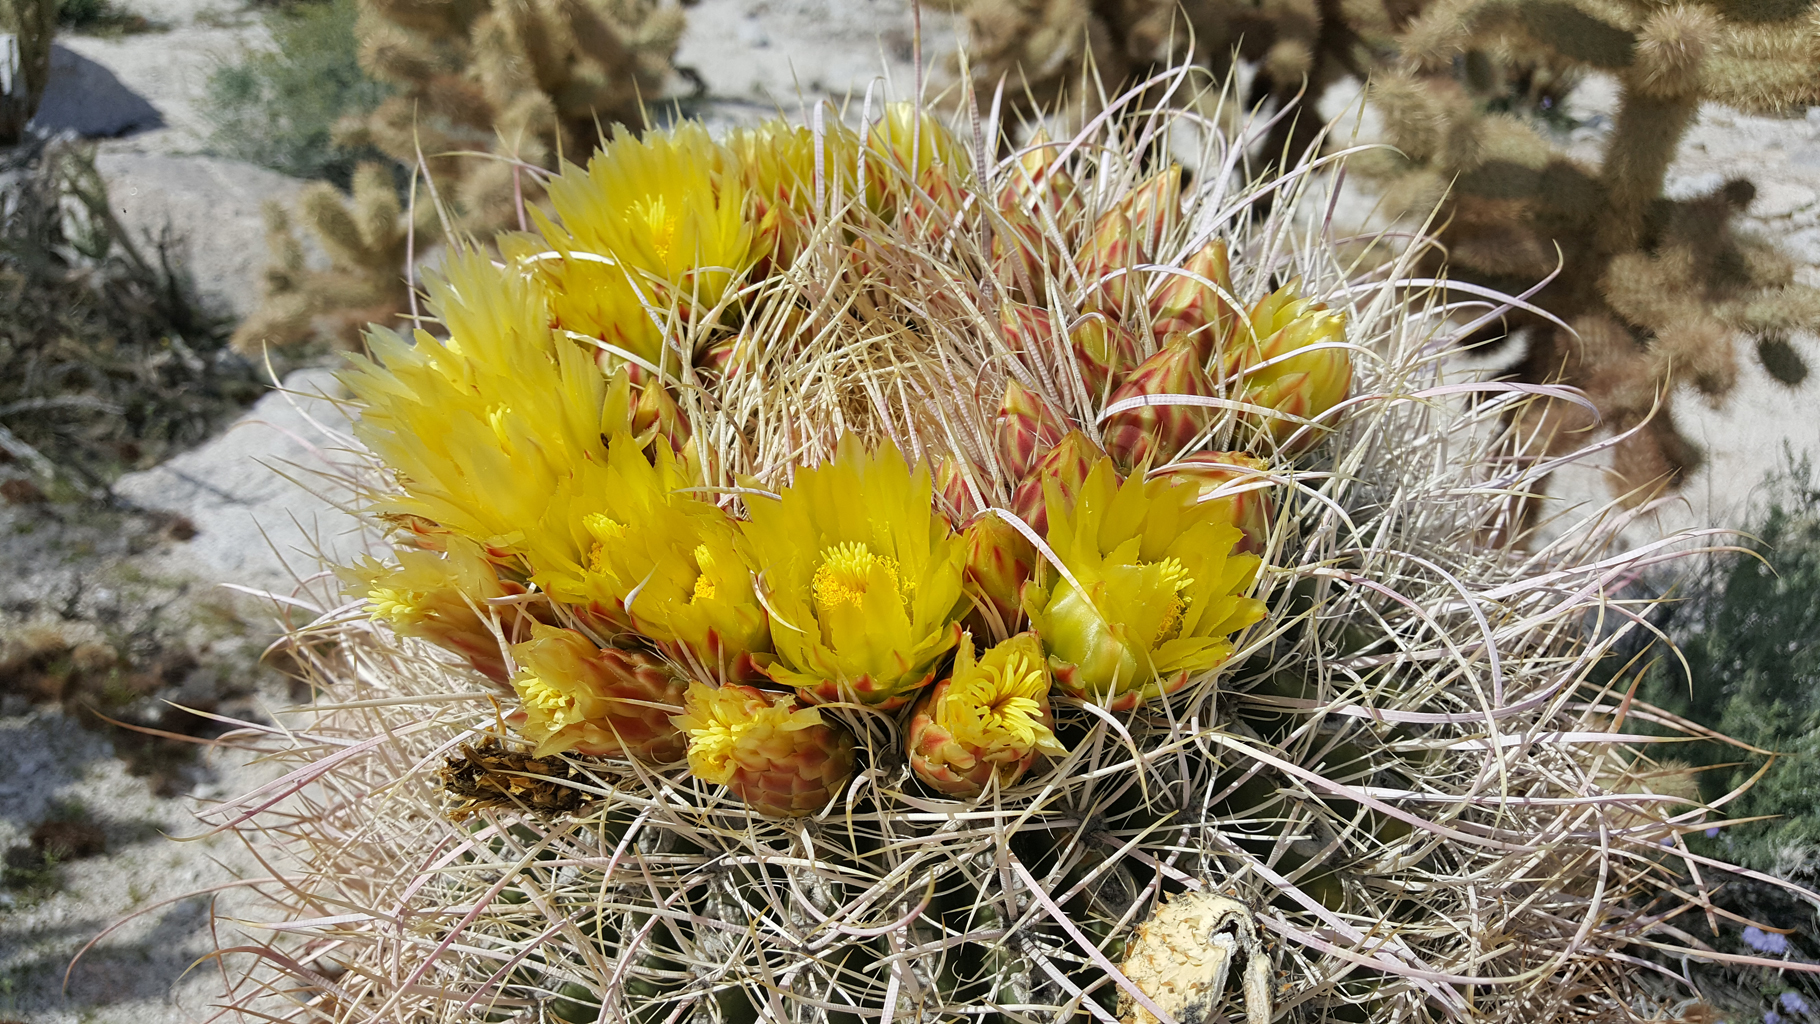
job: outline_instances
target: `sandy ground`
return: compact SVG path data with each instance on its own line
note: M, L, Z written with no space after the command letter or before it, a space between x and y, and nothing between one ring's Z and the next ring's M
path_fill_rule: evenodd
M210 900L182 894L231 882L249 866L246 855L222 839L177 844L164 837L196 833L191 809L260 778L262 769L229 759L186 775L188 791L162 798L149 780L131 775L106 736L79 729L62 713L15 702L0 707L0 848L17 848L44 817L78 812L102 827L107 853L61 865L57 890L0 893L0 1019L52 1022L172 1022L204 1019L220 980L189 964L207 949ZM324 478L348 461L337 449L345 421L332 401L274 395L211 444L121 482L117 491L137 505L185 514L199 530L188 542L151 536L144 524L100 528L32 521L39 540L0 543L0 562L14 590L56 590L129 602L156 599L214 606L249 646L273 630L273 605L218 589L222 581L288 594L317 549L349 556L366 542L336 505L347 499ZM156 110L159 127L100 142L100 162L123 220L154 232L169 222L190 238L192 268L206 291L227 308L243 312L253 306L264 248L260 203L292 196L301 184L266 170L205 154L208 124L199 103L209 71L245 47L267 45L256 18L212 0L129 0L136 10L170 26L169 31L114 40L74 37L62 43ZM816 99L858 107L872 88L899 97L913 89L912 37L906 0L701 0L676 61L698 73L708 93L686 103L713 126L750 122L780 112L797 117ZM1820 447L1820 371L1794 392L1774 383L1747 356L1735 400L1716 410L1687 395L1678 403L1677 423L1710 453L1707 466L1672 505L1636 533L1694 524L1739 524L1755 481L1776 464L1785 442L1802 451ZM1820 119L1777 121L1706 109L1671 172L1672 189L1692 193L1745 173L1760 183L1750 226L1782 239L1806 265L1811 284L1820 272ZM931 13L923 27L926 62L936 69L955 41L949 17ZM147 912L101 942L61 987L70 956L109 923L137 910ZM1559 482L1563 501L1603 499L1596 468ZM286 380L301 395L335 394L332 380L319 372ZM270 684L245 701L248 713L269 712L286 695ZM1585 117L1609 109L1610 97L1593 87L1579 97ZM29 512L0 510L0 532L15 538ZM1820 342L1808 336L1794 342L1820 368ZM1595 149L1602 129L1594 119L1580 143ZM310 490L287 483L280 473L311 482Z

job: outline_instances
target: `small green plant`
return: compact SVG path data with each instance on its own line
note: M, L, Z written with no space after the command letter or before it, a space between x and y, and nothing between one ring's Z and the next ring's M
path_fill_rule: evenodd
M273 38L274 49L245 52L238 62L220 66L208 79L207 102L215 128L211 142L216 151L298 177L326 179L346 189L359 162L379 156L375 149L339 145L333 136L334 125L344 117L364 117L392 93L393 88L369 78L358 64L356 26L359 11L355 0L317 0L268 10L263 14Z
M1809 863L1820 848L1820 812L1812 796L1820 787L1820 491L1810 461L1789 456L1786 466L1767 482L1768 505L1752 526L1751 552L1715 561L1706 583L1695 590L1678 614L1677 640L1686 664L1666 656L1653 668L1646 688L1653 702L1776 756L1755 786L1723 807L1729 818L1770 817L1720 829L1701 840L1717 855L1754 868L1783 874L1813 870ZM1738 762L1734 768L1705 772L1702 787L1707 800L1718 799L1764 768L1767 758L1725 748L1694 759L1700 763Z

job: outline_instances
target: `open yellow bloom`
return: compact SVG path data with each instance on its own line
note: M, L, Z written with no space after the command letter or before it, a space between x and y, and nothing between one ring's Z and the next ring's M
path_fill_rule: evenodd
M1229 512L1212 502L1197 504L1198 489L1161 480L1119 482L1109 458L1096 465L1072 502L1050 488L1048 542L1082 589L1049 568L1044 581L1027 589L1025 601L1031 624L1043 639L1057 683L1067 692L1119 711L1182 688L1192 674L1214 668L1232 655L1231 634L1261 619L1265 606L1243 595L1260 565L1256 556L1230 554L1242 532L1229 522Z
M525 593L523 585L502 580L478 544L451 534L441 539L444 551L398 549L398 565L388 565L366 555L355 565L337 570L350 592L363 596L373 617L388 622L399 635L424 639L466 657L473 668L502 685L507 678L500 636L509 644L532 626L531 616L516 607L497 608L499 634L494 633L488 600Z
M511 681L523 704L511 720L521 733L536 744L533 756L569 751L594 756L621 756L656 762L676 761L684 752L684 737L669 719L682 702L687 683L659 659L647 653L600 648L577 631L539 624L533 627L533 638L512 648L520 670Z
M995 778L1001 787L1014 785L1038 755L1061 756L1067 752L1054 735L1048 697L1051 676L1041 643L1034 633L1022 633L996 645L977 660L970 635L961 639L951 677L936 684L920 699L906 738L912 766L918 777L931 787L954 797L978 795Z
M708 782L725 785L757 813L773 817L794 817L814 813L839 794L854 771L854 736L841 726L827 722L816 708L799 706L793 697L737 685L714 688L696 681L687 690L684 713L671 720L686 736L691 773Z
M736 175L726 173L732 157L700 124L686 123L670 130L648 132L642 139L623 132L603 147L584 170L571 166L549 183L548 194L561 226L539 216L539 226L552 249L561 254L561 265L547 270L559 283L570 278L582 288L551 291L552 314L581 333L595 335L581 324L592 315L594 327L627 308L621 281L634 300L665 312L674 302L685 316L716 306L730 283L748 270L753 262L753 226L746 221L746 189ZM602 288L605 299L585 289Z
M353 431L396 475L404 493L380 499L375 511L423 518L505 554L522 551L525 526L542 518L558 485L584 487L607 463L603 437L624 429L630 415L630 390L624 378L604 379L590 349L552 332L537 291L524 277L472 253L454 252L439 275L428 276L429 310L449 331L446 341L420 330L412 343L380 327L367 335L373 359L354 355L352 368L339 376L364 407Z
M912 470L890 441L868 455L853 434L843 437L834 462L798 472L779 499L748 498L750 520L744 528L772 615L771 632L777 660L766 669L773 680L795 688L813 701L855 700L889 709L906 703L913 691L932 682L937 662L960 638L959 617L968 609L961 592L965 551L944 519L933 511L930 477L925 465Z
M734 680L750 678L771 649L768 623L745 562L745 542L732 518L716 506L684 492L692 482L665 445L656 446L654 463L628 434L613 437L604 469L587 491L559 487L549 500L549 513L527 532L526 544L534 581L560 602L576 607L606 627L636 630L704 678Z

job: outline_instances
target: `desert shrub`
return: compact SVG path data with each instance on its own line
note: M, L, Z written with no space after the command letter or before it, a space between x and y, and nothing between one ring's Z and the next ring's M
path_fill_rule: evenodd
M1767 817L1763 820L1724 827L1706 839L1716 855L1765 871L1802 874L1820 841L1820 808L1813 795L1820 790L1820 492L1808 460L1791 458L1767 483L1765 509L1750 523L1748 550L1713 560L1704 579L1695 582L1676 619L1681 659L1664 657L1655 664L1649 680L1653 702L1777 756L1719 756L1695 761L1737 762L1733 768L1705 773L1703 791L1715 800L1761 770L1765 772L1756 785L1724 807L1731 818Z
M225 348L226 326L198 303L183 267L179 240L168 231L156 238L134 239L111 214L105 186L94 167L91 152L75 145L41 143L14 152L0 167L0 386L0 447L41 481L96 495L117 472L153 463L173 451L202 440L222 421L255 398L260 390L256 368Z
M357 62L356 0L328 0L274 8L262 13L273 36L274 49L245 52L238 61L218 68L209 79L206 99L215 128L210 143L220 153L299 177L327 179L344 188L351 182L356 165L379 155L372 149L339 145L332 135L335 123L345 116L369 113L394 90L368 77Z

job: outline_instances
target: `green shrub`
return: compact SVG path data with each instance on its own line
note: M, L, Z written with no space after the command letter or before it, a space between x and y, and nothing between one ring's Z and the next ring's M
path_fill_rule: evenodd
M1808 851L1820 850L1820 581L1820 497L1809 461L1789 456L1787 466L1767 482L1767 507L1750 525L1752 554L1715 559L1709 577L1696 588L1678 614L1675 632L1689 671L1673 658L1662 658L1652 672L1647 693L1654 702L1739 740L1780 754L1753 788L1723 808L1728 817L1777 816L1770 820L1726 827L1705 843L1712 854L1759 869L1785 873L1807 869ZM1704 772L1703 790L1708 801L1722 796L1762 768L1766 759L1727 746L1700 750L1695 763L1740 762L1733 768Z
M211 144L218 152L299 177L327 179L346 189L357 163L384 157L371 149L339 147L332 136L336 123L346 115L368 113L393 91L367 77L358 64L356 26L358 11L356 0L318 0L269 10L264 14L275 49L246 52L238 62L222 66L210 76L206 100L215 128Z

